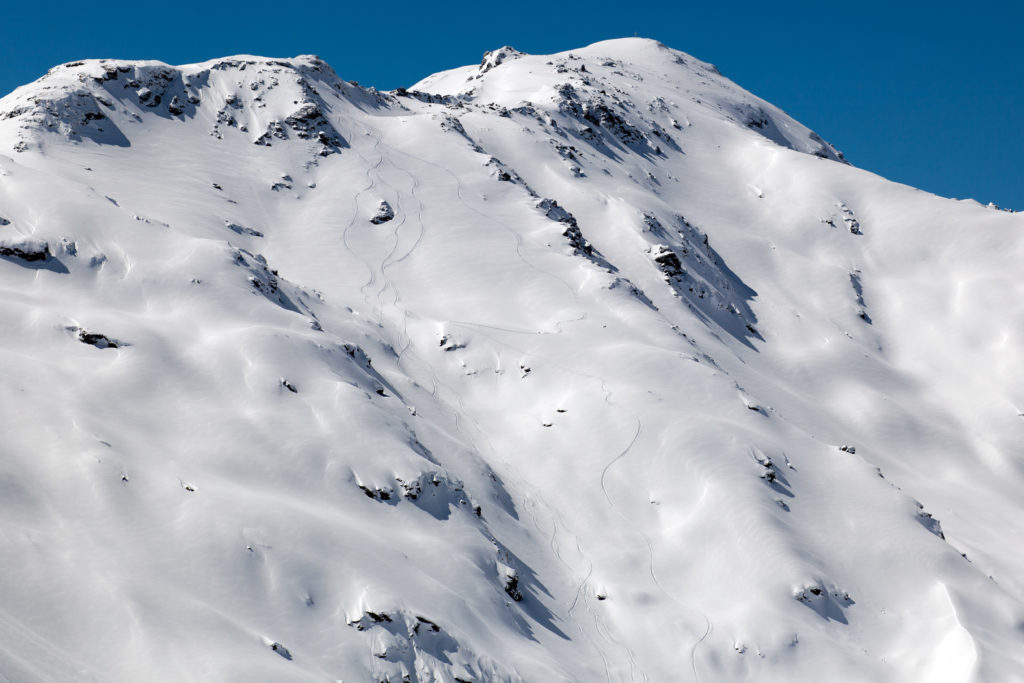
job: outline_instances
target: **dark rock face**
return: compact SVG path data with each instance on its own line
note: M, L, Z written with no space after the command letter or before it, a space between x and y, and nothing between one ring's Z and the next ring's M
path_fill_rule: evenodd
M45 242L31 239L26 239L14 242L10 241L4 241L0 242L0 256L6 256L20 259L29 262L43 261L50 257L49 245Z
M485 52L478 71L477 78L503 63L509 61L522 57L523 53L509 46L505 46L496 50Z
M545 198L537 203L537 208L543 212L547 218L562 224L566 227L562 234L573 248L575 253L587 256L592 256L594 251L591 245L585 240L575 217L558 204L556 200Z
M521 601L523 598L523 594L518 588L519 580L517 574L512 573L506 576L506 581L504 586L504 590L509 596L513 600L517 602Z
M0 112L0 119L18 118L28 124L23 128L56 132L73 141L88 139L100 144L131 146L127 136L131 122L140 120L140 109L166 119L194 117L201 106L215 110L215 124L209 134L222 140L227 129L249 132L252 112L267 106L266 94L276 88L290 87L299 91L293 96L294 110L267 123L265 131L254 131L256 144L270 146L273 140L295 139L317 143L314 154L322 157L338 152L349 145L324 114L330 108L323 95L345 90L339 78L321 60L305 58L293 61L238 59L221 60L198 72L166 65L105 60L72 63L55 68L48 75L64 76L66 70L73 70L79 83L39 91L17 101L8 109ZM223 95L211 86L211 75L217 71L239 71L238 90ZM30 136L15 145L21 152L39 141Z
M535 205L549 219L564 225L562 235L573 249L574 255L581 256L610 272L614 272L616 268L609 263L585 238L576 218L553 199L543 198Z
M743 340L750 336L759 337L756 326L757 318L747 302L757 295L724 262L711 246L706 234L681 216L675 216L676 226L669 230L653 213L644 213L641 217L645 232L664 242L652 244L648 251L653 262L676 295L689 305L691 309L717 324L738 339Z
M656 245L651 252L653 261L658 264L662 272L668 277L676 277L684 275L685 271L678 256L665 245Z
M315 141L320 144L319 155L324 156L339 152L344 147L348 146L346 141L328 120L322 110L322 100L316 92L303 78L299 82L303 88L308 100L299 103L299 108L289 116L284 119L284 123L295 135L298 139Z
M124 345L123 343L110 338L105 335L97 333L92 333L79 329L77 335L77 339L82 343L94 346L100 349L117 348Z

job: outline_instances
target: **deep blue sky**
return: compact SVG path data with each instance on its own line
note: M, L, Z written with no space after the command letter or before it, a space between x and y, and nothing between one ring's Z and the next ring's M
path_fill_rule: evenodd
M482 0L449 5L420 2L285 2L245 1L100 3L56 1L6 3L0 14L0 93L42 76L52 65L84 58L159 59L176 65L241 53L283 57L307 53L320 54L344 78L383 89L406 86L435 71L477 62L484 51L508 44L530 53L547 53L575 48L603 39L636 35L653 38L717 65L724 74L747 89L777 105L839 147L855 165L944 196L967 197L1024 210L1024 86L1024 3L1009 0L964 2L870 1L845 3L763 0L589 3Z

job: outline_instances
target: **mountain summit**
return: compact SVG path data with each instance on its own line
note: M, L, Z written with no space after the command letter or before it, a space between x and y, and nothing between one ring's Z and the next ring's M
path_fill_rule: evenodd
M388 93L344 81L321 59L240 56L184 66L105 59L65 64L0 100L0 352L4 441L0 495L0 675L10 681L905 681L1023 681L1024 453L1024 220L1020 215L929 195L853 167L824 139L697 59L649 40L627 38L542 57L503 47L481 61Z

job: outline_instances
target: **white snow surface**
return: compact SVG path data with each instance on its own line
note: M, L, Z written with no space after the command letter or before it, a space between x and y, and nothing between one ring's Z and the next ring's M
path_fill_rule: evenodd
M480 64L431 76L408 90L385 93L346 82L315 57L276 60L244 56L185 66L104 60L65 65L0 100L0 402L3 438L0 470L0 681L894 681L1024 681L1024 216L927 194L855 168L806 127L727 80L709 65L653 41L627 38L547 57L497 50Z

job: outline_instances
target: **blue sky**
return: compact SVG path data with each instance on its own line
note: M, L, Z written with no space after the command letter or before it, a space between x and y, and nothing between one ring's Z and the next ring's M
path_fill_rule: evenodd
M580 3L483 1L446 5L418 2L237 2L93 3L56 1L7 3L0 14L5 33L0 41L0 93L37 78L53 65L82 58L157 59L177 64L242 53L281 57L313 52L328 61L343 78L384 89L410 85L431 72L479 61L483 51L508 44L526 52L547 53L575 48L603 39L636 35L653 38L712 63L738 84L779 106L844 151L854 165L944 196L970 197L1024 211L1024 140L1020 118L1024 109L1023 2L980 0L971 3L878 1L847 3L746 1Z

